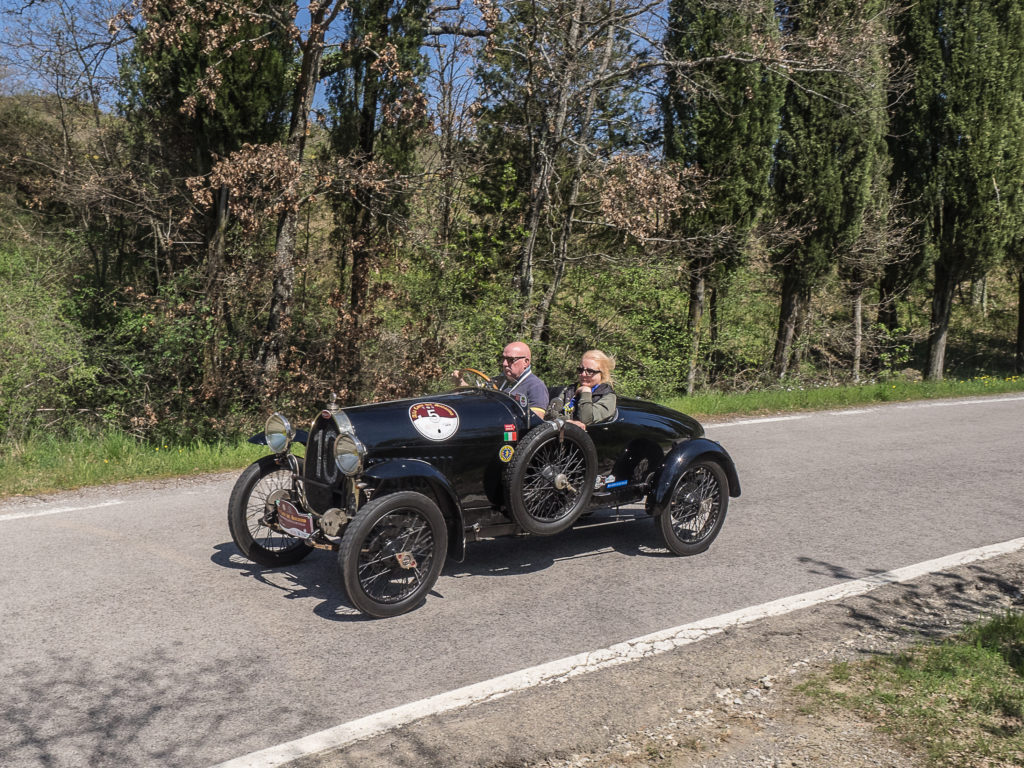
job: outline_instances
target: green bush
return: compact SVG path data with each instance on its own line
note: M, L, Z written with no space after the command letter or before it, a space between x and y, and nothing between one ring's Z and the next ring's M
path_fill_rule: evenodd
M0 248L0 285L4 286L4 299L0 304L0 407L0 442L17 439L37 429L65 423L96 386L98 370L88 364L82 330L67 316L62 278L62 256L56 251L7 246Z

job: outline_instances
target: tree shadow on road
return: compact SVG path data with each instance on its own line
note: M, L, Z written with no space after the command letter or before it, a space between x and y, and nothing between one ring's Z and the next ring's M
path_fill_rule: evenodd
M984 619L1024 605L1020 578L1024 566L1016 566L1007 571L1005 564L996 569L987 560L921 576L906 582L893 582L884 589L874 590L844 602L848 607L848 625L862 633L871 633L909 640L929 641L948 636L968 623ZM828 574L838 580L850 580L882 577L886 572L876 568L857 573L841 565L810 558L801 558L800 562L812 564L815 572Z
M6 679L18 681L0 691L0 764L6 768L46 766L134 767L167 766L203 768L247 749L238 739L237 711L219 705L224 701L252 702L256 695L253 690L265 676L266 661L257 655L240 656L229 665L216 661L182 664L182 656L169 646L150 650L144 658L85 658L70 651L14 665L6 671ZM277 702L260 696L259 720L303 728L302 713L284 698ZM240 729L243 736L250 736L251 729Z

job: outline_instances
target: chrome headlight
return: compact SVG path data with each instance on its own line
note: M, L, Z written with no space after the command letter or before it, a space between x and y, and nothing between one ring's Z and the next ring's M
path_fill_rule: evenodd
M345 475L351 477L360 473L362 469L363 458L360 444L352 434L341 434L335 439L334 446L335 459L338 469Z
M332 415L338 428L339 433L334 442L334 456L337 467L345 476L352 477L362 472L365 448L357 438L353 427L347 416L342 410Z
M267 444L274 453L282 453L286 452L295 434L294 428L282 414L274 413L267 420L265 426L265 435Z

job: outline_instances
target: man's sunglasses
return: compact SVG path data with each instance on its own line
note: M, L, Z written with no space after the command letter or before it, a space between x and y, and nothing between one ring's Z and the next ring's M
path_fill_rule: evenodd
M576 370L576 374L581 374L585 373L591 376L600 374L602 372L598 369L594 369L582 367L578 367Z
M507 361L511 365L518 361L526 358L526 356L518 356L498 355L498 364L502 363L503 361Z

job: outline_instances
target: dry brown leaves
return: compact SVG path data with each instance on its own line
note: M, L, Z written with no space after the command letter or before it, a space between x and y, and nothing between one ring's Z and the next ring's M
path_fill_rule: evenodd
M207 210L214 206L214 191L225 187L230 190L229 207L247 233L255 231L270 217L276 218L286 211L296 208L300 201L301 168L299 163L289 158L284 147L277 145L261 145L245 144L242 148L216 164L208 177L194 177L187 179L187 185L199 205Z
M641 242L664 236L672 221L687 210L701 205L698 193L704 177L700 170L672 165L661 165L643 156L624 156L612 159L598 192L602 214L610 225L627 233Z

